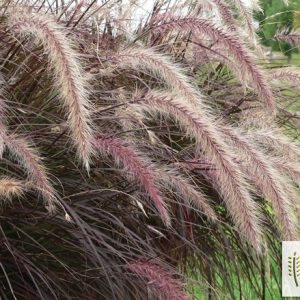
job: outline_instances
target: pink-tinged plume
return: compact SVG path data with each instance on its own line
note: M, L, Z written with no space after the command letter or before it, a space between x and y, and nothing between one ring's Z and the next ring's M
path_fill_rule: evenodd
M179 173L176 170L164 168L162 169L158 169L155 171L157 175L156 177L156 181L161 183L164 188L168 187L173 190L177 194L186 202L190 205L190 203L197 208L201 210L204 215L208 218L213 221L217 221L217 215L209 204L209 201L205 195L198 189L190 183L188 179L184 177Z
M273 37L279 41L283 41L295 46L299 49L300 49L300 34L299 30L295 30L291 31L284 30L284 31L278 33Z
M132 262L127 265L128 269L134 273L140 276L145 281L146 281L148 286L154 294L155 293L160 298L167 300L187 300L189 299L187 295L183 290L182 283L178 280L173 278L171 274L165 270L165 269L158 265L146 260L139 260L141 261Z
M57 204L59 204L58 199L57 201L56 193L49 180L46 171L36 150L29 146L28 142L21 138L14 135L10 135L5 137L5 144L9 151L12 156L14 156L20 165L23 166L26 172L34 184L35 189L41 194L47 205L48 211L53 212L56 208Z
M233 11L232 11L227 3L223 0L205 0L207 1L202 1L198 4L205 7L203 8L205 9L207 5L209 10L211 7L215 8L219 17L222 19L223 23L227 26L230 31L237 31L237 23L233 15Z
M169 57L158 52L151 48L136 47L132 47L123 50L119 52L118 67L121 68L126 68L130 67L138 71L142 70L150 72L153 76L159 79L163 79L165 82L171 89L174 93L178 93L184 96L189 102L197 104L201 104L202 98L201 94L197 90L190 82L190 78L184 74L183 70L178 65L171 61Z
M254 62L250 51L246 48L241 40L239 40L237 36L217 26L209 20L194 18L186 18L170 17L167 19L163 19L164 21L152 29L166 33L167 33L173 30L187 32L192 32L193 35L202 34L215 41L226 49L228 53L232 55L238 65L244 73L248 74L260 97L264 102L266 106L272 113L276 113L276 109L271 89L267 82L265 74L262 71Z
M222 196L235 223L243 236L253 245L255 249L259 250L260 246L261 233L258 215L259 211L255 203L252 199L247 189L247 184L237 164L236 164L229 148L225 143L222 135L215 125L215 121L207 112L200 109L189 103L183 98L179 97L170 97L170 93L163 93L152 91L146 94L143 99L144 101L141 105L141 109L151 113L165 114L173 116L188 135L196 140L198 154L200 154L200 148L204 152L206 157L217 167L217 177L219 184L219 189Z
M300 82L300 72L298 69L291 67L283 67L285 68L274 69L276 70L272 69L269 71L269 75L270 79L274 80L279 81L289 82L299 88Z
M249 140L233 129L228 127L223 127L222 129L225 135L239 151L240 155L243 159L242 163L245 167L243 169L246 173L247 176L254 178L256 184L265 196L269 196L276 216L278 220L283 233L282 239L286 240L297 240L296 223L295 225L291 211L291 204L288 196L286 193L282 184L282 176L272 165L272 164L265 155L249 142Z
M125 146L123 141L117 138L103 138L101 139L96 139L95 144L99 151L103 154L108 154L112 156L116 163L121 163L124 168L124 172L129 172L138 181L144 189L149 195L153 201L155 206L160 214L161 218L167 226L170 226L171 222L169 214L167 210L166 205L164 201L158 188L155 183L155 172L147 162L131 148L129 146Z
M271 150L276 155L282 157L288 161L300 162L300 148L299 144L291 141L288 137L281 133L279 129L273 128L268 129L255 129L255 131L248 133L248 138L256 142L265 146L269 151Z

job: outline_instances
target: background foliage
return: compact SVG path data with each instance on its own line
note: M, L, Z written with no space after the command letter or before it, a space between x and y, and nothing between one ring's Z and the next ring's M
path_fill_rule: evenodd
M283 42L279 42L274 39L275 34L279 31L283 30L290 31L295 28L299 28L299 24L300 16L299 12L300 10L300 5L299 1L289 1L288 5L280 0L264 0L260 1L262 9L262 11L256 13L256 19L260 25L258 30L258 34L261 38L262 43L266 46L271 47L272 51L280 51L290 58L291 58L292 53L296 53L298 52L297 48L293 47L287 43Z

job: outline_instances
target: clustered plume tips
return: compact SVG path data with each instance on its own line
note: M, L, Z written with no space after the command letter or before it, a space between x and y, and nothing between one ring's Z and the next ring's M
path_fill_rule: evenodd
M95 140L95 144L98 149L101 153L111 155L116 162L120 162L124 167L126 172L130 172L140 183L143 188L149 195L153 201L162 219L167 226L170 226L171 222L170 216L167 210L166 205L155 183L155 174L150 165L146 162L132 149L124 144L120 139L114 138L104 138Z
M277 216L278 220L281 225L283 233L283 239L288 240L297 240L297 235L296 230L297 226L291 213L291 204L288 195L285 193L284 188L281 182L281 177L279 172L271 166L273 165L264 154L258 150L245 138L240 134L232 129L224 127L223 132L227 137L239 150L242 156L246 165L244 169L249 176L255 178L255 183L266 197L271 197L271 202L273 206L276 217Z
M240 14L245 25L246 25L246 29L248 32L250 39L254 41L256 45L255 29L254 31L253 24L254 20L253 18L251 9L248 8L247 5L244 0L233 0L230 2L233 2L236 6L240 12ZM258 8L259 10L259 4L256 3L256 9Z
M25 186L23 182L22 181L11 178L6 177L4 178L0 178L0 198L3 198L7 200L11 200L14 197L19 197L23 195L24 190Z
M88 171L91 155L93 151L92 142L92 137L91 114L92 108L88 98L89 94L87 89L88 83L84 75L79 59L78 54L72 49L70 40L63 31L62 27L50 18L42 14L33 14L26 11L21 12L12 12L8 19L8 23L12 32L15 34L27 35L31 34L45 49L47 53L51 70L54 77L54 84L59 92L62 103L66 109L67 113L68 123L73 142L77 149L78 156L82 161Z
M264 102L266 106L272 113L276 113L276 109L271 89L267 82L265 74L262 71L253 61L250 51L245 47L243 43L232 34L218 27L209 20L194 18L187 18L167 17L153 29L155 30L167 33L173 30L186 32L190 30L194 36L199 33L212 39L222 46L232 55L242 72L249 75L259 95Z
M150 112L154 110L158 112L169 114L175 117L178 123L182 126L189 136L195 138L196 142L203 150L207 158L211 160L216 165L220 191L228 207L232 217L244 237L257 249L259 248L261 235L260 227L257 215L257 209L246 188L247 185L239 168L235 163L230 151L224 142L223 138L213 125L213 119L201 109L197 109L193 104L189 104L182 98L170 97L169 93L164 93L152 91L146 94L143 99L146 104L142 104L142 108Z

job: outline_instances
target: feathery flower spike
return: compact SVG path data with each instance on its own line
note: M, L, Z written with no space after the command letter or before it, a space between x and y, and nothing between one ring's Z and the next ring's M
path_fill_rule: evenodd
M199 104L201 96L200 94L190 82L189 78L183 74L182 70L165 55L163 55L150 48L146 48L138 47L134 48L133 47L122 50L119 54L120 58L118 61L118 67L120 68L131 67L137 70L144 69L150 71L153 75L158 77L162 79L177 93L179 93L186 97L191 103Z
M273 69L270 70L269 75L272 80L284 81L289 82L295 84L299 89L300 81L300 72L296 68L288 67L284 67L286 68L281 68L273 70Z
M80 63L78 54L72 49L70 40L67 37L60 26L53 20L42 14L33 14L25 12L12 12L8 19L8 23L13 33L17 34L26 35L31 34L45 49L49 59L49 64L55 78L54 84L59 92L60 97L68 115L67 119L73 142L77 149L78 156L82 161L86 169L89 170L90 159L93 151L91 117L91 105L88 99L87 80L84 76L84 73Z
M225 26L226 25L230 31L237 31L236 21L231 10L229 6L225 1L221 0L206 0L204 1L200 1L199 4L202 9L203 6L204 10L208 9L210 10L215 8L216 11L218 15L222 20Z
M298 143L292 142L289 138L278 131L279 130L273 129L268 130L266 129L255 129L255 132L249 132L248 135L249 138L258 143L265 145L275 153L289 160L300 162L300 147Z
M167 300L188 300L188 295L181 289L183 288L182 283L178 280L174 279L170 273L160 266L149 261L145 260L141 260L139 261L132 262L127 265L129 270L142 277L148 284L151 289L158 297L162 297Z
M262 153L251 145L246 138L232 129L227 127L223 127L222 130L224 134L240 151L245 158L247 175L253 177L264 195L270 197L273 208L278 220L281 225L284 234L283 239L289 240L293 240L297 239L297 234L295 230L296 226L293 222L293 219L289 211L291 204L288 195L284 192L284 188L281 184L281 177L277 170L272 167L272 163L268 161L267 157Z
M49 211L51 212L55 211L56 207L59 203L55 195L55 191L49 181L46 171L44 167L41 163L41 160L36 150L32 148L28 145L28 142L21 138L14 135L10 135L5 137L5 144L9 151L17 160L24 168L28 175L34 183L37 190L42 196L46 202Z
M295 46L299 49L300 49L300 34L299 30L295 30L289 31L285 29L285 30L282 31L277 33L277 34L273 37L279 41L283 41Z
M260 68L254 63L250 52L236 36L218 27L209 20L194 18L179 18L169 17L169 19L158 25L153 30L168 32L172 30L187 31L191 31L194 35L198 32L218 42L218 44L225 46L230 54L231 53L236 60L240 68L251 77L252 80L260 97L264 100L266 107L274 114L276 110L272 92L267 82L266 77Z
M172 97L172 99L169 94L150 91L144 97L145 104L141 104L143 110L150 112L154 111L160 113L170 114L175 117L178 123L182 126L189 136L195 138L197 145L202 148L207 158L215 164L217 168L217 177L220 184L220 191L231 215L235 223L243 235L255 249L259 250L260 246L261 231L257 214L258 210L254 202L251 198L247 189L247 184L243 177L243 175L239 168L235 163L229 148L224 142L223 137L215 128L213 119L207 114L193 105L187 103L184 99Z
M232 0L232 1L238 9L239 10L242 17L242 20L246 26L250 39L254 42L254 46L255 45L257 44L255 31L254 29L253 22L254 22L251 9L247 7L246 2L245 4L244 0ZM256 5L256 10L259 6L260 5Z
M149 195L153 201L162 219L167 226L170 226L171 222L169 214L167 210L166 205L164 201L161 196L161 194L155 183L155 174L151 167L132 149L124 144L120 139L114 138L103 138L101 139L96 139L95 144L99 151L103 154L108 154L112 156L116 163L119 162L125 167L126 171L129 171L140 183L145 190Z
M203 214L213 221L217 221L217 215L209 204L208 200L204 194L193 186L189 181L180 174L174 170L170 169L164 169L160 170L156 170L157 176L157 181L162 183L165 186L170 186L170 188L175 190L182 198L185 201L189 200L192 204L201 210Z

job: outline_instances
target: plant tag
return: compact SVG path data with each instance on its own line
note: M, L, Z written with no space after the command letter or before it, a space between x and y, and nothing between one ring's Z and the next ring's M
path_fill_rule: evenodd
M295 297L300 296L300 241L283 241L282 244L282 297Z

